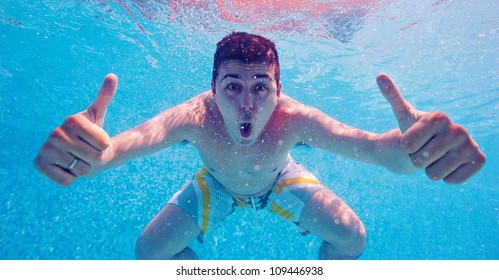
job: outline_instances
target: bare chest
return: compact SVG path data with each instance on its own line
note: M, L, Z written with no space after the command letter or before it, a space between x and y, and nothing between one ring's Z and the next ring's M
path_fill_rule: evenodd
M274 182L285 163L289 152L289 147L286 147L282 141L267 138L261 139L249 147L242 146L232 143L222 137L211 139L197 145L198 150L207 170L223 185L232 193L244 195L254 195L268 190Z

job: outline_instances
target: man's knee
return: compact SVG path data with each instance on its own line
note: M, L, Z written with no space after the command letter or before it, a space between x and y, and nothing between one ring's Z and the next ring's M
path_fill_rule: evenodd
M135 255L136 259L141 260L152 260L156 259L169 260L191 260L198 259L197 254L189 247L180 248L177 243L176 246L170 246L160 247L154 242L150 240L141 235L137 240L135 250Z
M365 228L361 220L356 216L358 215L354 215L349 218L348 222L344 226L346 227L345 231L346 233L344 237L344 242L346 247L345 251L354 258L356 258L361 255L365 248L367 240L367 236Z
M135 255L136 259L140 260L161 259L170 259L174 254L169 253L164 250L159 250L158 246L155 246L155 241L143 234L136 240L135 249Z
M142 233L140 237L136 240L135 251L135 255L136 259L152 260L155 259L174 259L176 254L180 253L185 247L180 248L179 244L174 244L173 240L167 240L164 238L158 239L158 236L150 236L146 233Z
M363 252L366 246L367 241L367 237L365 229L360 219L358 222L350 224L350 227L345 228L340 236L336 235L331 235L330 238L325 238L319 252L319 259L357 259Z
M149 251L146 247L146 245L142 237L141 235L141 237L137 238L135 245L135 258L139 260L147 259L151 259L149 252Z
M176 258L176 255L182 253L191 241L198 236L201 232L198 226L192 218L177 205L167 204L161 211L148 225L136 242L135 253L137 259L171 259Z
M363 252L366 246L367 240L367 235L364 226L360 220L358 220L357 225L352 231L352 235L350 238L349 242L350 246L350 256L355 259L359 257Z
M366 243L366 232L364 226L359 218L352 209L333 192L328 189L323 189L315 193L311 198L303 210L300 220L300 224L329 244L330 244L337 257L354 258L360 255L364 250Z

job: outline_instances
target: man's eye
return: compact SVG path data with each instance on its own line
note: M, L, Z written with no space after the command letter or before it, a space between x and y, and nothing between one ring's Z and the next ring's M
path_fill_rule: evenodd
M261 91L266 90L266 87L262 85L257 85L256 88L257 91Z
M232 91L239 92L240 90L240 86L236 84L229 84L226 88L227 90Z
M264 93L268 91L268 87L262 84L258 84L260 85L256 85L254 89L255 89L256 92L260 93Z

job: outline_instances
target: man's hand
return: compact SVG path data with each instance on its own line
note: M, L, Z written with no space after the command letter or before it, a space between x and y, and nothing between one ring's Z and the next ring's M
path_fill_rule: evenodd
M446 114L439 112L434 112L428 113L416 110L413 106L404 99L394 83L386 74L381 74L377 76L378 86L381 92L391 105L393 112L397 119L402 135L400 144L402 149L409 155L413 165L417 168L425 168L427 176L433 180L438 180L443 179L446 183L457 184L464 182L480 170L484 164L486 159L485 155L480 151L476 142L472 139L467 131L460 125L452 122Z
M111 141L109 136L102 128L107 108L116 91L118 80L114 74L108 74L105 78L101 86L96 99L87 109L77 114L67 117L62 125L53 130L46 141L41 148L34 162L37 169L42 173L58 184L65 186L70 185L78 176L87 176L91 170L92 165L97 165L105 160L105 152Z

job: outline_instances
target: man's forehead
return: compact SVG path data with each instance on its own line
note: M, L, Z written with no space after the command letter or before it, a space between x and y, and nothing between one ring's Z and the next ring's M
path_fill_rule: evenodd
M235 61L231 60L222 63L219 71L219 77L218 81L221 82L228 78L238 79L242 80L257 79L267 79L272 82L275 81L275 66L264 63L244 63L240 61Z
M230 73L231 72L249 72L257 74L258 72L263 74L267 73L272 75L269 76L273 76L275 72L275 66L264 62L246 63L241 61L233 60L229 60L223 62L220 67L220 72Z

